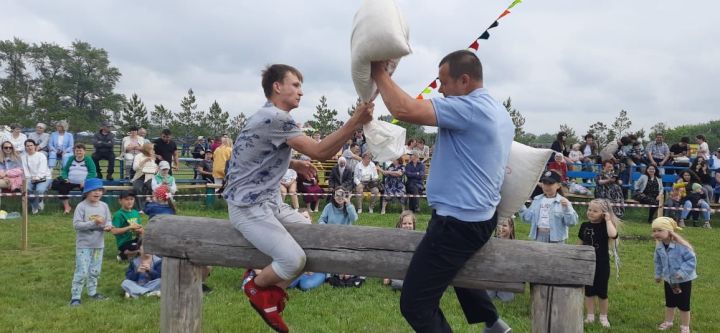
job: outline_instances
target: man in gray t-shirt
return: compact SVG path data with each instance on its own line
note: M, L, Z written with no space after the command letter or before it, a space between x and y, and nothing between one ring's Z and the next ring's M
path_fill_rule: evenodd
M302 94L302 74L291 66L275 64L265 69L262 76L262 86L268 102L249 118L235 142L226 177L226 185L223 194L227 201L231 223L259 250L274 260L257 275L248 271L243 279L245 283L243 288L253 307L275 331L284 332L289 331L281 316L287 296L284 290L295 277L302 273L305 263L305 253L281 223L305 223L304 217L281 201L279 191L280 181L289 167L308 178L315 178L317 171L309 161L291 160L291 149L295 150L316 160L328 160L351 138L354 130L372 119L373 103L361 104L350 120L338 130L319 142L303 134L289 112L298 107Z

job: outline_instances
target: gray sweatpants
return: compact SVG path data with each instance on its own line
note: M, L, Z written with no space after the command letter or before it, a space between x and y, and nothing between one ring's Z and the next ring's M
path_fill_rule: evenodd
M305 265L306 257L303 250L287 231L281 223L308 223L303 216L288 205L280 202L267 201L253 206L238 206L228 203L229 217L234 227L242 233L245 238L259 250L273 259L271 266L275 273L284 280L290 280L301 274Z

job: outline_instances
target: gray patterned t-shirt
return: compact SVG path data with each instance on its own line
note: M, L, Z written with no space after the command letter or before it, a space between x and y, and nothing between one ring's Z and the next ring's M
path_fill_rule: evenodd
M268 102L266 105L250 117L235 142L226 177L226 184L223 195L228 202L238 206L252 206L270 200L275 201L279 196L279 183L289 166L291 155L291 148L287 145L287 140L304 134L288 112L279 109Z

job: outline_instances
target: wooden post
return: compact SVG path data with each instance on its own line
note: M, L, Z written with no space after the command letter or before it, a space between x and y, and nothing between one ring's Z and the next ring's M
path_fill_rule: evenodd
M23 182L22 191L22 212L21 235L21 250L24 251L28 249L28 231L29 227L28 198L28 189L27 182Z
M664 191L661 191L659 195L660 195L660 200L659 200L656 218L664 216Z
M163 259L162 268L161 301L161 310L160 327L162 333L197 333L202 332L202 307L203 295L201 287L202 282L201 271L200 267L194 265L187 260L168 257Z
M532 308L532 333L572 333L583 332L583 292L581 287L564 287L535 284L531 286Z

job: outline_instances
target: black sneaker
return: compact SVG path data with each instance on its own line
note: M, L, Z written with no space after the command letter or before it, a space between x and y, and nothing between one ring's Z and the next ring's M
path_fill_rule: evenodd
M213 290L212 288L203 283L202 286L202 291L204 294L208 294L212 292Z
M99 300L99 301L103 300L107 300L109 298L102 294L98 293L95 294L90 296L89 297L95 300Z
M70 302L69 306L74 307L80 306L81 304L81 300L79 299L72 299Z

